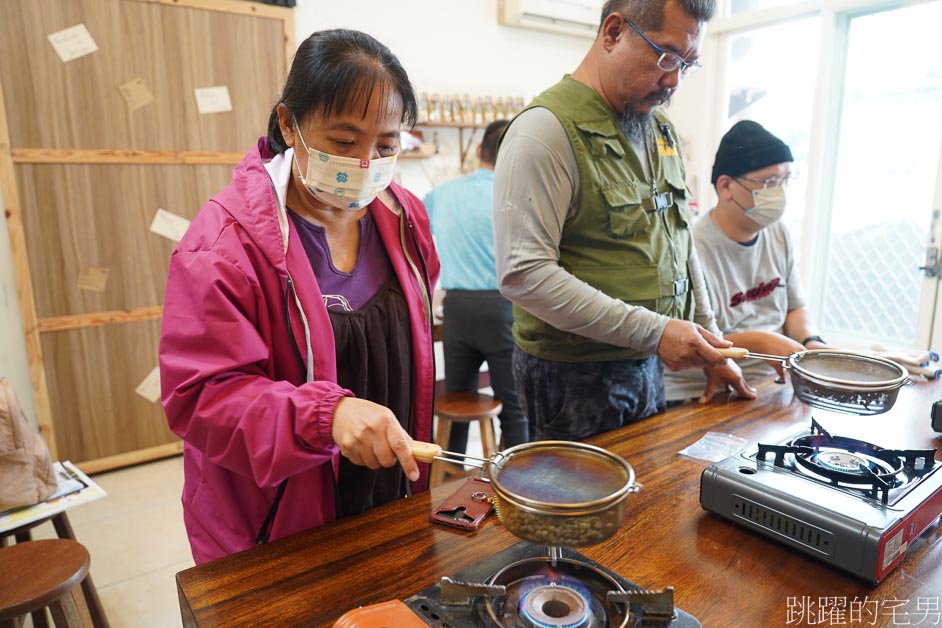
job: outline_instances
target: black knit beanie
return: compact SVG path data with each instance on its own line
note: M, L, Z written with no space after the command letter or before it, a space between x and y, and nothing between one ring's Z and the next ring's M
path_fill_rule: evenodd
M775 164L793 161L792 153L787 145L756 122L749 120L744 120L737 123L723 136L716 154L711 177L711 183L715 184L720 175L726 175L734 177Z

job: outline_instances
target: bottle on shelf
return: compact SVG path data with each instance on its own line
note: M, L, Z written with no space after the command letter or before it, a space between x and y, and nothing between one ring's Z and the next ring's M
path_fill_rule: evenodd
M482 125L484 122L484 100L480 97L476 97L474 104L474 110L473 123L476 125Z
M428 95L424 92L422 92L419 97L418 104L417 119L417 123L424 123L429 121L429 104Z
M495 113L495 109L494 104L492 98L489 96L485 98L484 105L484 109L483 122L488 125L496 120Z
M505 103L504 98L499 96L495 103L494 112L495 120L507 118L507 112Z
M452 97L449 95L444 95L441 100L441 121L445 123L450 123L453 121L452 114Z
M434 123L441 121L440 98L437 94L432 94L429 99L428 112L428 121Z
M464 94L461 100L461 122L465 124L473 124L474 120L474 114L472 102L470 95Z

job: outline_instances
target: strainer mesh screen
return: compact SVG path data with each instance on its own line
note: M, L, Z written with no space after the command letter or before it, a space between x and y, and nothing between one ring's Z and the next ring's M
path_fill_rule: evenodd
M899 369L890 364L860 355L846 354L810 353L796 357L795 363L813 377L824 377L857 382L864 384L876 385L899 378L902 374Z

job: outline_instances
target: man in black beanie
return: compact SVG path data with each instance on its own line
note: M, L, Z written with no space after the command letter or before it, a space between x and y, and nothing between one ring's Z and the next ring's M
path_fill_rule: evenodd
M726 339L753 352L780 355L827 346L815 330L814 321L801 286L791 238L787 229L779 220L786 209L786 187L791 174L792 153L785 143L754 121L744 120L735 124L723 137L716 154L711 179L718 197L717 205L693 225L693 236L718 326ZM711 398L715 391L703 387L705 379L692 372L666 374L665 380L666 395L669 401L685 400L702 393L702 401ZM743 373L748 379L771 374L773 370L761 360L741 362ZM780 378L784 377L781 364L774 365Z

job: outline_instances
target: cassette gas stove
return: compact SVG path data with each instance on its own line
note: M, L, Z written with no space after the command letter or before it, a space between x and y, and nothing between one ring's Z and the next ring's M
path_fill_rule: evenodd
M794 426L789 434L768 444L758 443L705 469L701 477L700 502L703 508L870 581L879 582L903 560L911 543L942 515L942 464L934 459L935 450L906 450L886 449L864 441L831 434L812 417L810 427Z
M700 628L700 623L695 618L673 605L673 589L645 590L569 548L551 548L522 541L451 577L442 578L440 582L401 602L390 602L349 611L335 624L335 628L364 628L375 625L407 627L422 625L453 628L488 627L511 628L535 627L542 628L660 627L667 628ZM369 616L382 617L382 624L369 623Z

